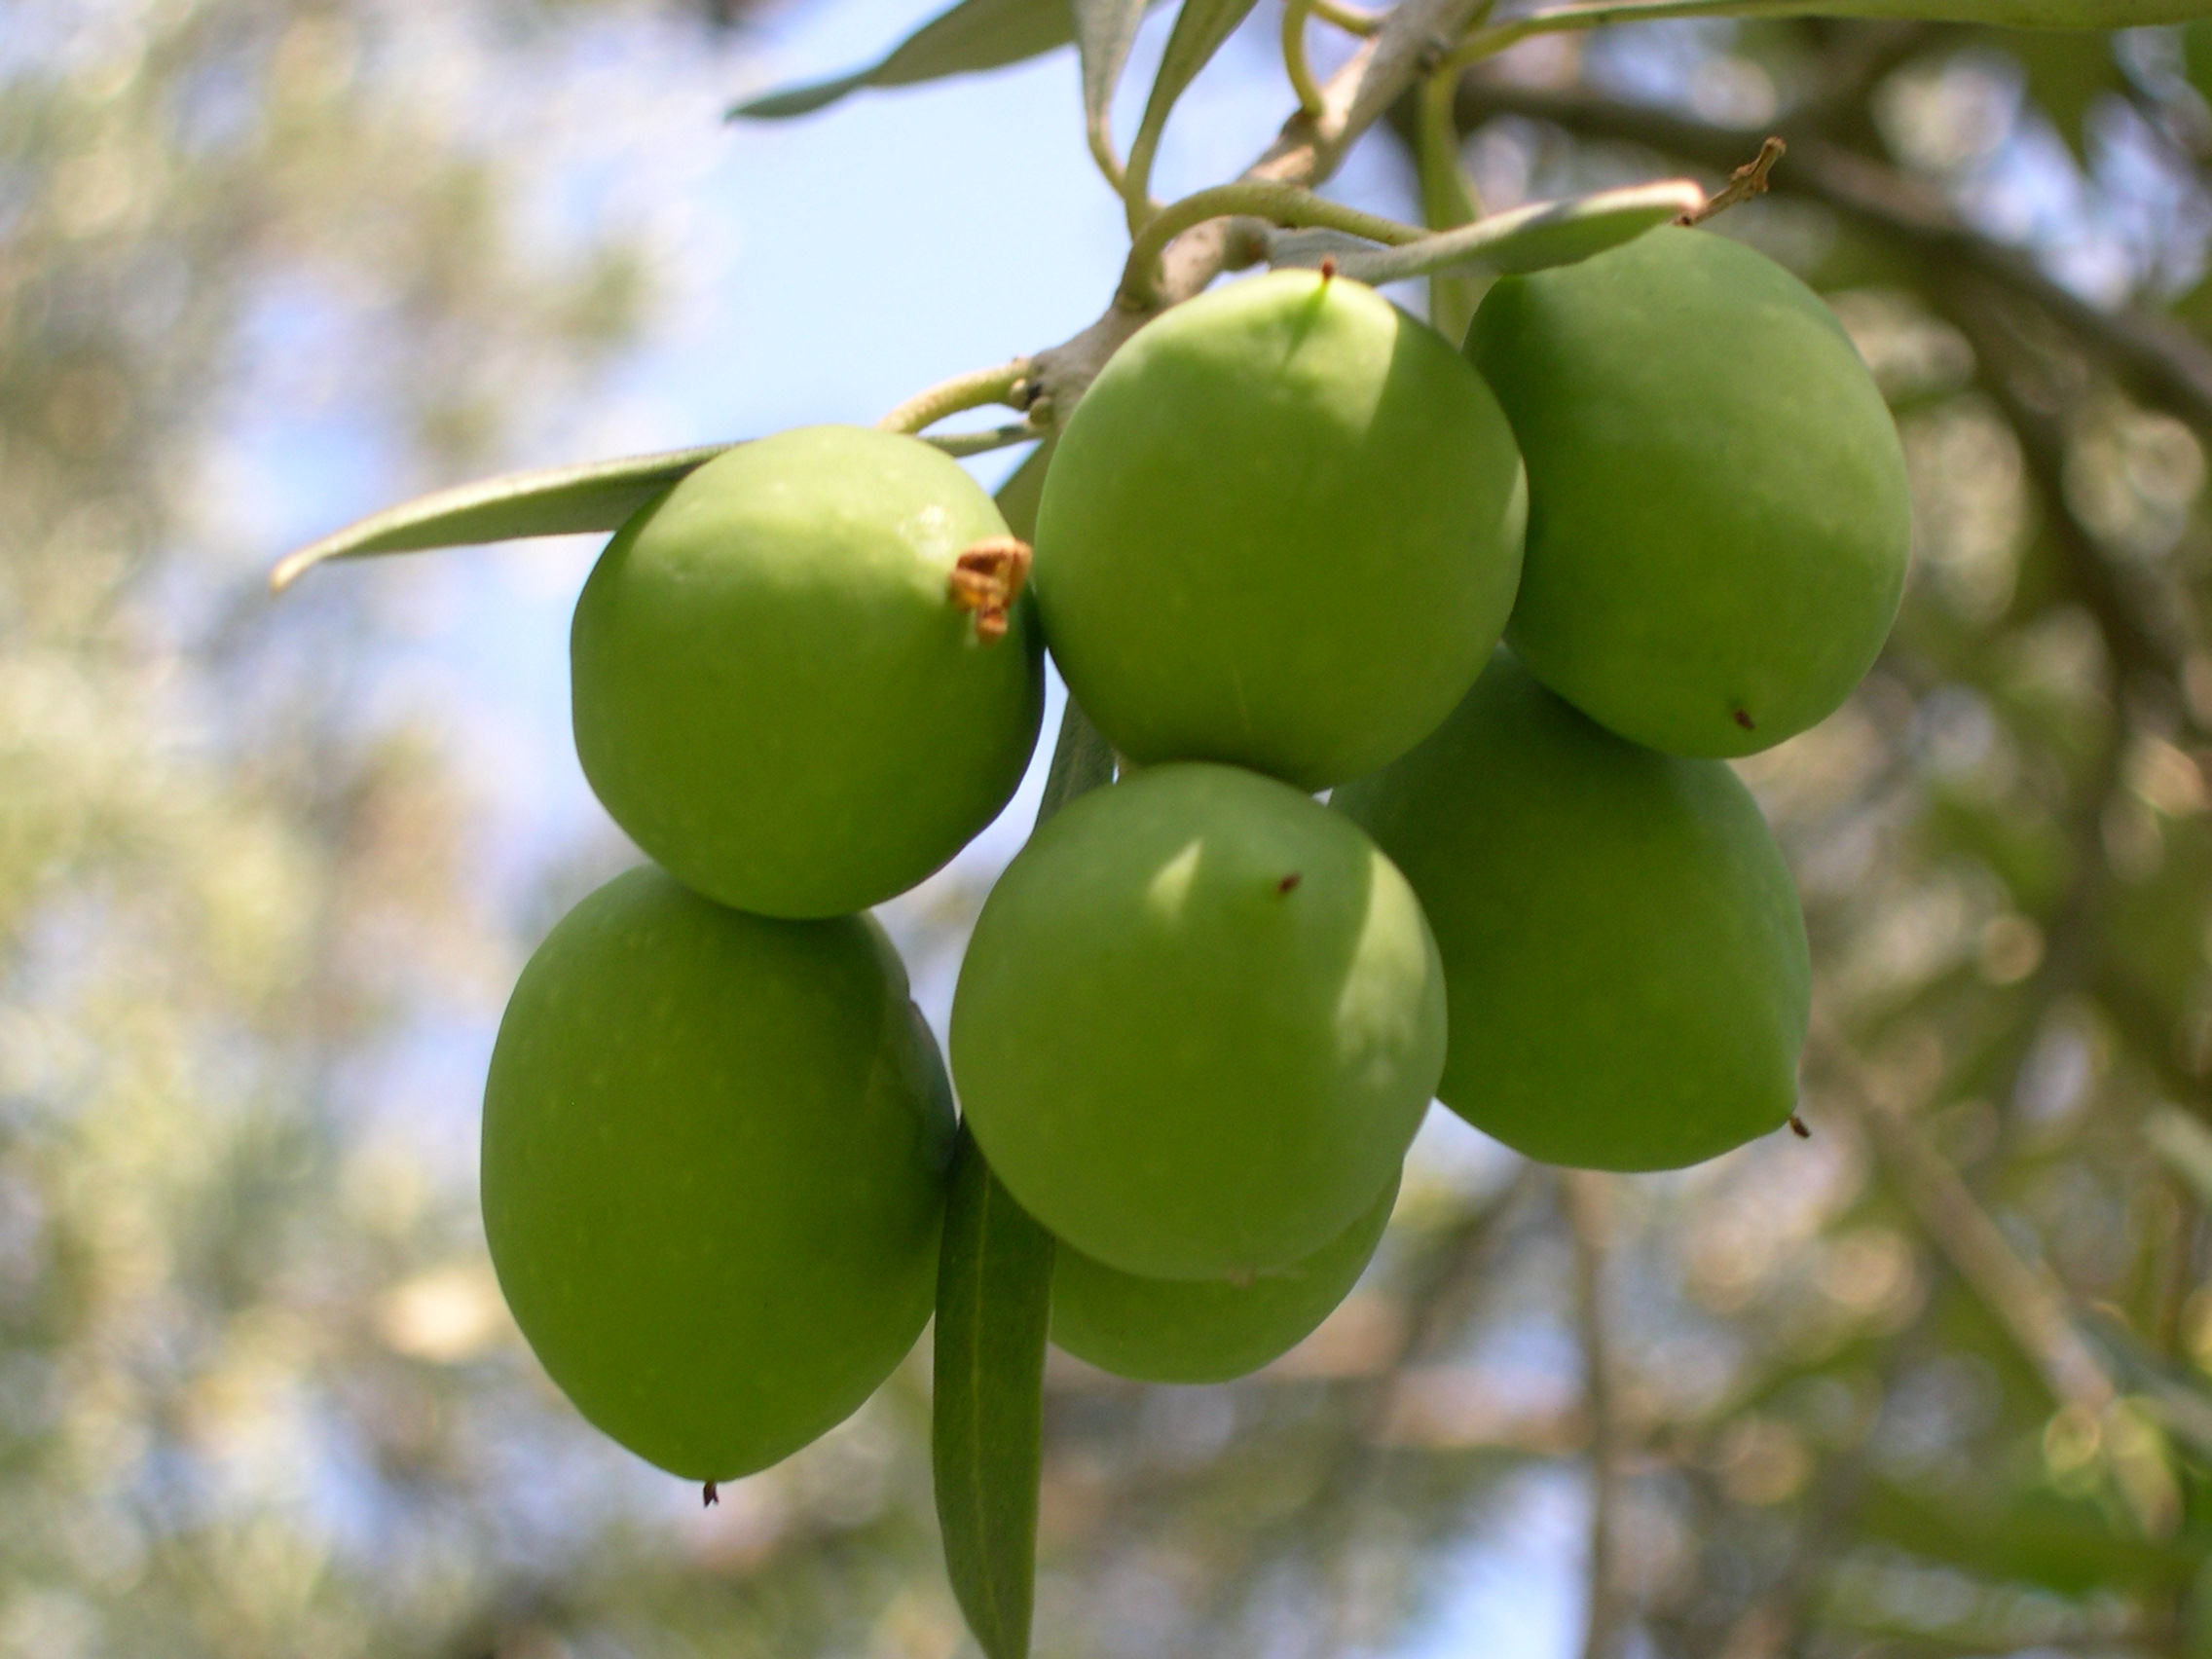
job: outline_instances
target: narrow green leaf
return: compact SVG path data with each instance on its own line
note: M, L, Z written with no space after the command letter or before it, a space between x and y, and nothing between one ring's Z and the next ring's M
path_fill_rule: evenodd
M725 119L772 120L793 118L815 112L868 85L877 65L832 78L762 95L734 106L725 112Z
M2062 33L2011 30L1983 34L1983 43L2011 55L2025 72L2027 98L2046 117L2082 166L2089 166L2088 135L2090 113L2101 101L2125 98L2129 84L2110 38L2084 41Z
M1148 184L1153 161L1170 113L1181 94L1252 9L1256 0L1183 0L1127 160L1128 195L1140 201Z
M285 557L272 572L272 587L280 591L308 570L327 560L616 529L652 496L732 446L719 444L679 451L509 474L431 494L364 518Z
M1704 204L1704 193L1690 181L1672 181L1604 192L1561 202L1533 203L1452 231L1391 247L1378 247L1328 230L1277 233L1270 241L1272 265L1314 267L1329 257L1341 275L1374 284L1444 273L1497 276L1521 274L1576 262L1625 242Z
M1116 759L1113 749L1070 694L1065 704L1062 722L1050 765L1037 821L1041 826L1077 796L1114 782Z
M1037 514L1045 479L1056 439L1048 439L1031 452L1010 475L996 493L996 503L1012 534L1025 541L1034 540Z
M1042 1444L1043 1375L1055 1240L1022 1211L993 1175L965 1127L960 1134L942 1236L936 1319L933 1456L936 1495L948 1576L959 1603L987 1659L1025 1659L1029 1647Z
M1110 110L1136 33L1147 9L1148 0L1069 0L1073 15L1081 71L1086 126L1095 153L1111 154Z
M727 112L729 119L780 119L810 113L861 89L910 85L1012 64L1067 45L1076 38L1076 21L1068 0L964 0L924 24L874 64L832 79L769 93L736 105Z

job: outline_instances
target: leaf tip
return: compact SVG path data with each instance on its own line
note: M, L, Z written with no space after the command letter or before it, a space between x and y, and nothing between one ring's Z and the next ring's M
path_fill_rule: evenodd
M305 549L282 558L272 570L269 578L269 588L272 597L282 595L303 572L316 562L312 549Z

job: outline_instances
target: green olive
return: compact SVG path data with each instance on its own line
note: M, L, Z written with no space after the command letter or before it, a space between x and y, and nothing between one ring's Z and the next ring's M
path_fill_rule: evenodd
M1220 1382L1243 1376L1282 1355L1310 1334L1348 1294L1375 1253L1393 1207L1399 1184L1394 1174L1378 1199L1337 1238L1290 1266L1236 1282L1151 1279L1111 1269L1062 1244L1055 1250L1051 1337L1063 1349L1106 1371L1137 1381L1178 1383Z
M756 917L711 904L649 866L615 878L566 915L525 967L501 1023L487 1083L482 1144L483 1213L494 1264L513 1314L545 1369L588 1419L641 1456L692 1480L725 1480L773 1464L857 1409L908 1350L930 1313L952 1121L949 1090L934 1043L908 998L904 971L881 931L865 916L806 923Z
M1546 690L1504 652L1438 732L1387 769L1336 791L1331 803L1368 830L1415 885L1445 962L1451 1047L1438 1096L1472 1124L1530 1157L1559 1164L1619 1170L1670 1168L1703 1161L1784 1124L1795 1105L1795 1066L1808 1024L1810 971L1802 918L1786 863L1750 793L1724 762L1670 757L1617 739Z
M694 471L635 516L608 545L579 599L571 639L575 744L587 778L609 813L645 852L701 894L762 915L821 917L858 911L909 888L942 865L998 813L1019 781L1034 746L1043 708L1041 640L1027 597L1014 603L1000 640L949 596L962 552L1008 535L989 498L945 455L912 438L859 428L818 425L739 446Z
M1138 762L1206 758L1248 766L1313 790L1382 764L1432 729L1473 681L1505 623L1518 576L1526 498L1512 434L1489 390L1443 338L1355 281L1285 271L1229 286L1170 310L1144 327L1109 361L1072 415L1046 481L1037 529L1037 587L1050 644L1072 691L1117 749Z
M1840 705L1878 655L1899 602L1910 543L1911 501L1896 427L1871 376L1829 308L1795 276L1753 249L1703 231L1664 228L1583 263L1498 281L1479 309L1466 348L1510 416L1530 471L1530 514L1525 571L1507 639L1545 684L1620 736L1677 755L1727 757L1762 750L1813 725Z
M1122 784L1083 796L1042 828L1009 867L983 907L960 974L952 1016L951 1060L967 1121L994 1170L1023 1207L1075 1249L1122 1272L1165 1278L1218 1278L1281 1270L1326 1244L1366 1209L1403 1156L1430 1099L1444 1053L1444 1000L1435 947L1407 882L1356 827L1287 785L1232 767L1186 762L1145 769Z

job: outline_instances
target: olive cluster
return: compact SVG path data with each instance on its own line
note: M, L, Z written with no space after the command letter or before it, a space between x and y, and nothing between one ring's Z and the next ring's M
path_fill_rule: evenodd
M891 945L865 912L941 866L1006 804L1036 744L1047 642L1074 696L1123 758L1122 778L1044 823L990 894L959 975L949 1053L966 1125L1007 1190L1057 1238L1052 1338L1081 1357L1139 1380L1218 1381L1267 1363L1310 1331L1358 1278L1388 1218L1403 1158L1432 1096L1531 1158L1616 1170L1673 1167L1711 1157L1789 1121L1810 993L1804 926L1782 856L1726 758L1776 744L1831 713L1874 660L1899 601L1910 534L1904 466L1883 399L1824 303L1762 255L1708 233L1668 228L1579 265L1497 282L1461 350L1354 281L1298 271L1235 283L1150 321L1107 365L1068 423L1047 475L1031 554L959 467L914 438L837 426L793 430L728 452L646 505L608 544L579 601L571 636L575 738L587 778L654 864L595 892L556 927L521 976L493 1057L484 1123L484 1215L501 1286L546 1369L595 1423L657 1464L707 1481L769 1465L849 1414L911 1346L930 1310L954 1093Z

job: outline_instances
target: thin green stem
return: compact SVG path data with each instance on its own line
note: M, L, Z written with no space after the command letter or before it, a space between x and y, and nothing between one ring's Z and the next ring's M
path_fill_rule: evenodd
M1026 357L989 368L973 371L940 383L907 399L877 423L878 429L913 435L950 415L994 404L1020 407L1014 400L1017 388L1030 377L1032 362Z
M980 455L1026 442L1034 442L1047 434L1035 424L1024 420L978 431L926 436L921 440L956 459Z
M1424 217L1431 230L1445 232L1481 219L1482 206L1460 162L1460 136L1454 113L1457 75L1440 73L1427 76L1421 84L1419 110L1418 161ZM1430 319L1433 326L1456 343L1464 336L1482 293L1482 283L1468 276L1440 274L1430 277Z
M1324 94L1312 72L1307 54L1305 37L1306 25L1313 8L1313 0L1287 0L1281 21L1281 53L1287 76L1298 97L1301 111L1309 117L1317 117L1324 110Z
M1382 27L1382 15L1342 4L1337 0L1312 0L1309 9L1313 16L1343 30L1362 37L1371 36Z
M1264 179L1249 179L1205 189L1162 208L1146 222L1134 240L1116 302L1124 310L1141 313L1159 308L1158 266L1168 243L1185 231L1212 219L1235 216L1260 218L1287 228L1329 228L1392 246L1419 240L1423 230L1328 201L1299 186Z
M1086 122L1086 139L1092 159L1113 191L1119 196L1124 191L1125 166L1115 149L1109 124L1111 112L1103 105Z

